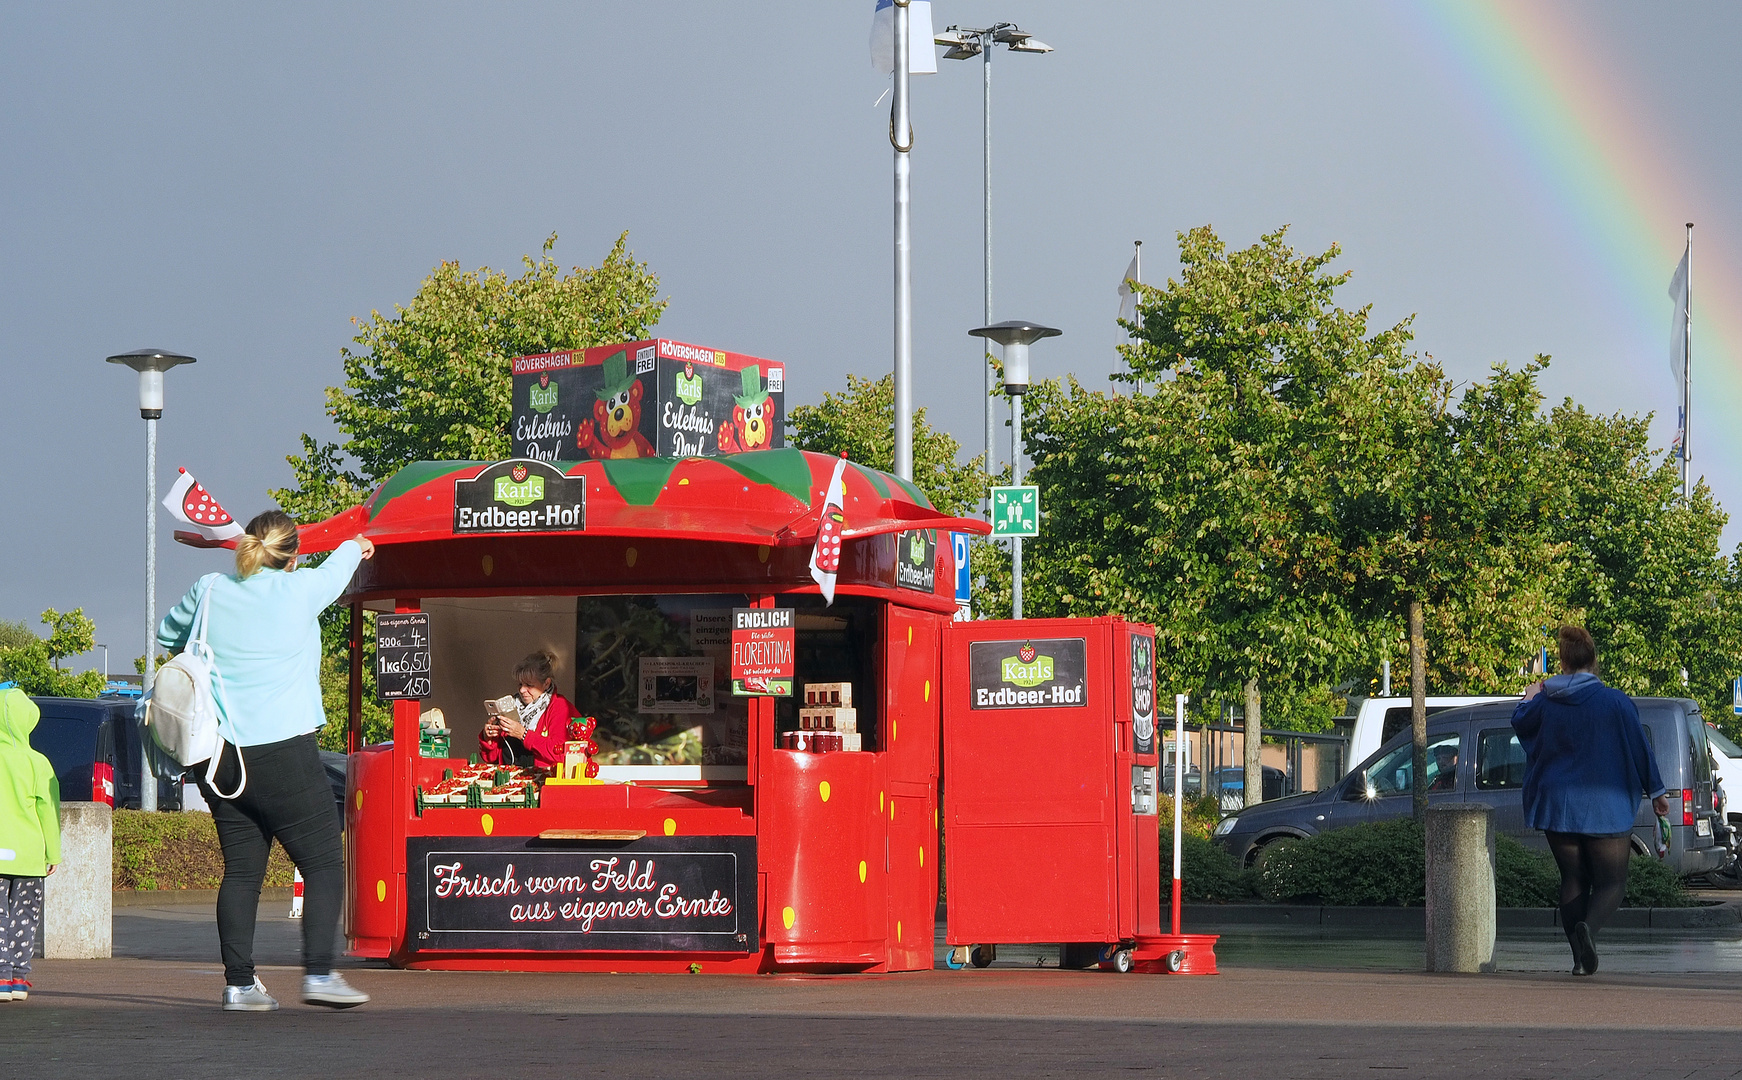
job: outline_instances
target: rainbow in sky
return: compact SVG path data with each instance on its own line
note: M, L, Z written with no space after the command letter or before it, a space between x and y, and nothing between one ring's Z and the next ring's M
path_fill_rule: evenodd
M1693 394L1690 443L1692 476L1707 475L1727 489L1742 458L1742 426L1725 421L1742 402L1742 281L1709 244L1702 251L1698 208L1717 205L1690 170L1676 170L1676 157L1657 136L1652 116L1643 114L1577 19L1577 5L1562 9L1493 0L1421 0L1419 9L1487 105L1491 122L1508 129L1585 243L1613 289L1613 304L1634 326L1645 377L1664 386L1662 402L1672 402L1669 280L1684 251L1685 221L1695 221L1693 260ZM1666 443L1674 430L1674 406L1657 409L1659 437ZM1742 518L1742 504L1725 508Z

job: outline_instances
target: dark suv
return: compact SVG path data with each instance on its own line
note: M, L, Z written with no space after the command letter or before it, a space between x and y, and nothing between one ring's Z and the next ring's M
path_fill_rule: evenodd
M32 747L49 759L56 773L62 801L106 801L118 808L137 809L140 805L140 729L133 719L137 698L83 698L32 697L42 716L30 739ZM180 780L158 777L158 809L178 811L181 807ZM104 779L112 781L112 793L103 789Z
M1264 803L1224 819L1215 829L1216 842L1249 867L1266 844L1285 837L1303 837L1349 825L1405 817L1412 813L1413 767L1410 731L1400 731L1340 782L1318 792ZM1428 802L1478 802L1493 805L1495 830L1546 852L1543 833L1525 827L1521 802L1525 756L1509 721L1517 701L1511 700L1449 709L1428 719ZM1696 702L1687 699L1634 698L1671 800L1671 839L1667 860L1683 877L1703 874L1722 867L1728 853L1715 839L1717 819L1705 724ZM1651 853L1658 824L1650 805L1642 799L1633 829L1633 845L1636 853Z

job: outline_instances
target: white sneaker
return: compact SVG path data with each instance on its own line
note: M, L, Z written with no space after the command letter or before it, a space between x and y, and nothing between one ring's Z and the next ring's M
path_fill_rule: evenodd
M336 1008L351 1008L370 1001L369 995L349 985L337 972L325 975L306 975L303 981L302 999L305 1004L320 1005Z
M245 987L228 985L224 989L222 1007L224 1011L276 1011L280 1003L269 994L261 981L256 977L252 986Z

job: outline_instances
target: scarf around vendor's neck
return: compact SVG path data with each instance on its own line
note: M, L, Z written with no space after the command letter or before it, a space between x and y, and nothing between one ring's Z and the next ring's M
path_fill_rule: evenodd
M529 734L538 728L539 722L550 703L553 695L553 691L546 691L539 697L529 704L518 704L517 708L520 720Z

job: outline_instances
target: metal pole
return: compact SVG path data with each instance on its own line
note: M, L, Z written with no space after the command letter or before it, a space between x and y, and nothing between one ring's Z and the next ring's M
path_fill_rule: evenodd
M1011 396L1011 412L1012 440L1011 451L1013 478L1013 487L1022 485L1021 452L1021 431L1023 415L1023 394L1014 392ZM1012 574L1012 618L1019 619L1023 618L1023 563L1022 556L1023 538L1015 535L1012 539Z
M1686 238L1688 266L1687 289L1687 303L1685 307L1683 393L1682 406L1683 433L1681 449L1681 480L1682 496L1685 500L1688 494L1691 430L1691 316L1692 294L1692 270L1691 247L1693 223L1689 222L1686 226Z
M981 35L983 66L983 230L984 252L984 321L982 325L990 326L993 322L993 287L991 181L990 121L992 37L989 32ZM994 399L997 383L989 351L982 347L982 361L985 378L985 462L988 475L995 473L995 430ZM987 512L990 520L990 503L988 499Z
M894 470L897 476L911 482L913 478L912 443L913 396L912 391L912 330L910 240L910 157L912 138L908 96L910 41L908 0L894 0L894 82L892 136L895 153L894 171L895 191L894 222L895 240L894 371Z
M1172 934L1178 936L1181 930L1181 906L1182 826L1183 792L1185 784L1184 741L1184 719L1188 695L1176 693L1175 754L1175 771L1173 821L1173 847L1171 909L1170 925Z
M148 695L153 687L156 625L155 613L157 496L156 491L156 419L147 418L147 492L146 647L143 692ZM155 812L157 808L157 787L146 742L151 736L141 728L140 773L140 807L142 811Z

